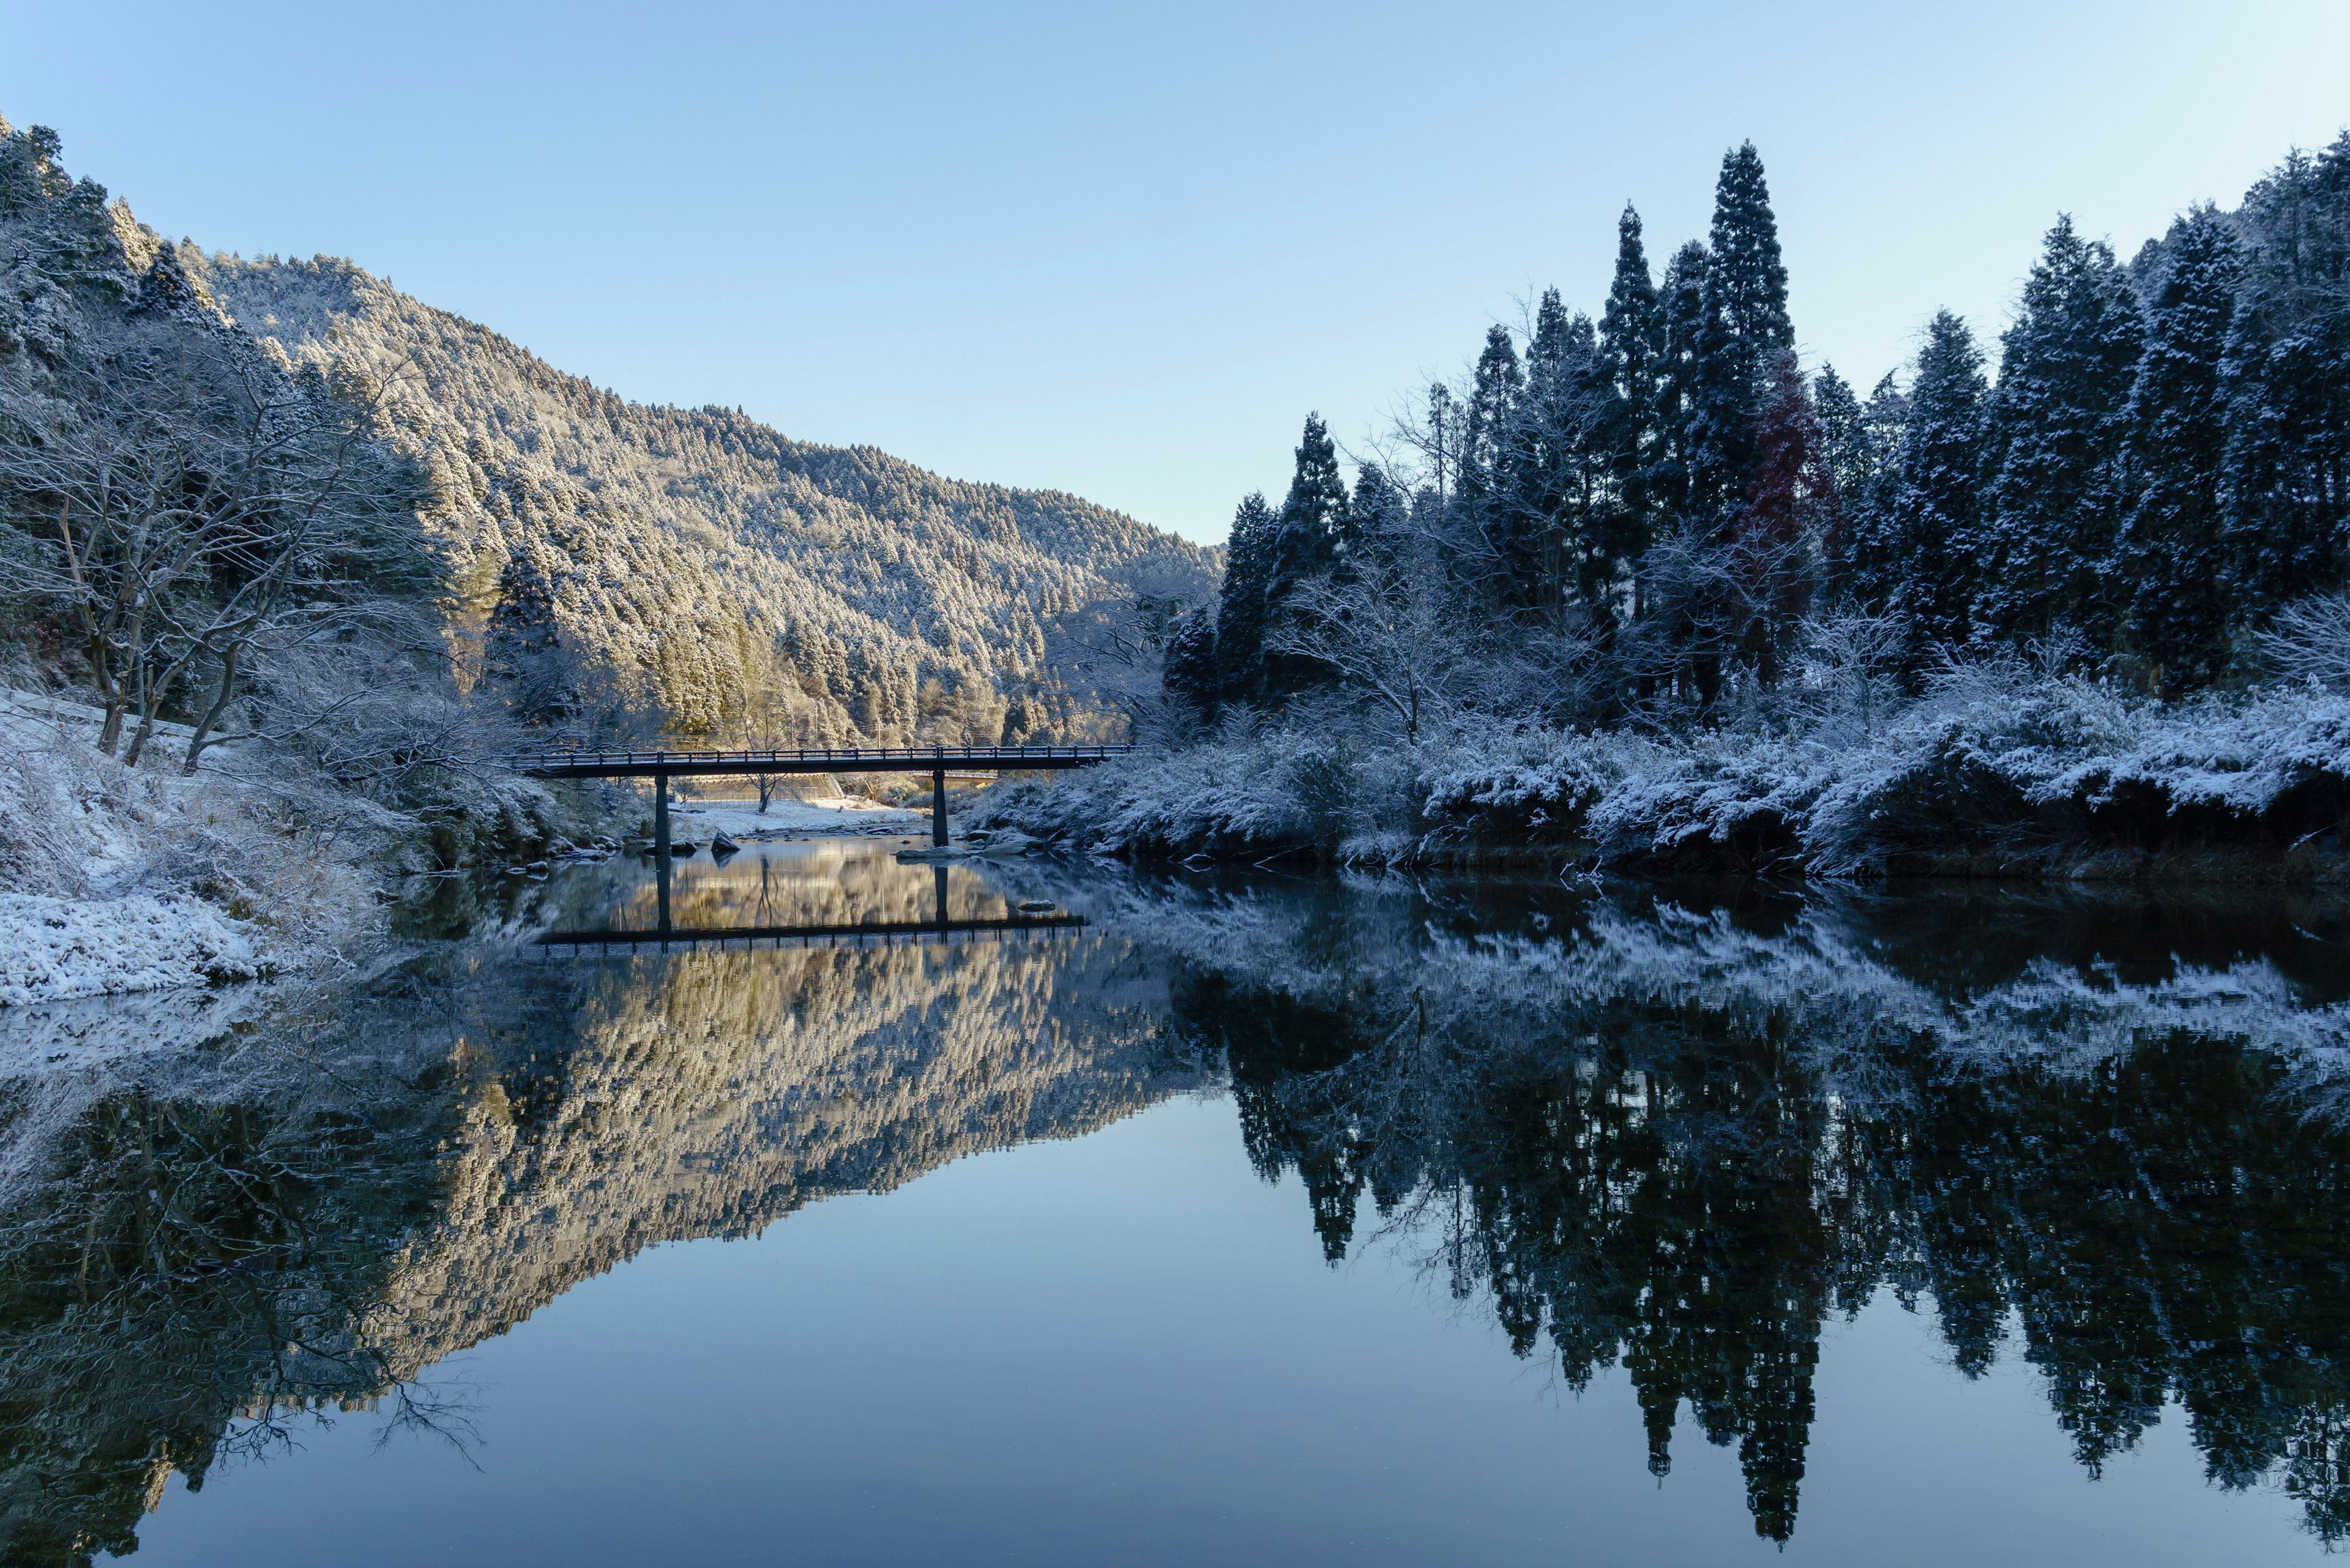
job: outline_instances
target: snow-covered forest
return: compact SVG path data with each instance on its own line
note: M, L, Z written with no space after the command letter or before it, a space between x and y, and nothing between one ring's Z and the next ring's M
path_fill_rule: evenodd
M1157 733L1168 755L996 803L1002 819L1118 851L1218 855L1309 848L1358 861L1568 846L1609 863L1859 873L1894 869L2127 868L2214 849L2310 869L2332 852L2350 794L2350 134L2318 155L2293 154L2230 211L2197 206L2127 261L2060 215L1995 346L1946 310L1931 316L1917 359L1860 391L1832 366L1804 364L1762 162L1751 142L1723 157L1711 232L1653 266L1638 213L1621 213L1615 279L1596 317L1546 290L1520 326L1493 325L1463 379L1426 386L1347 469L1325 423L1309 415L1285 495L1240 503L1220 598L1170 626Z
M1072 496L944 480L872 450L797 444L734 411L640 407L556 370L495 334L410 299L348 261L247 261L164 240L92 181L68 173L55 132L0 125L0 1002L263 971L366 945L385 925L372 893L489 860L533 864L600 831L588 791L546 791L504 772L499 758L531 742L626 737L736 745L1098 738L1157 694L1156 642L1177 612L1212 599L1218 556Z

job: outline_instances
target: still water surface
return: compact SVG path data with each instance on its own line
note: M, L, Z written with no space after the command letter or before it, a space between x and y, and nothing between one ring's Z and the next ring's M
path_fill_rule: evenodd
M794 943L542 955L511 938L653 927L656 888L636 862L575 868L489 912L492 937L445 943L399 971L183 1017L155 1000L0 1022L7 1122L0 1254L0 1561L449 1563L2301 1563L2350 1535L2350 1193L2342 1189L2350 931L2333 900L1757 894L1713 888L1128 877L1034 862L907 867L868 843L808 842L681 865L671 888L676 927L865 929ZM1083 927L1003 931L1026 902Z

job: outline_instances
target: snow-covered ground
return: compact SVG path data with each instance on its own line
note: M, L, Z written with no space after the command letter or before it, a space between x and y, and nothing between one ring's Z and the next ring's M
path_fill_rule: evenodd
M861 797L837 795L803 800L778 796L760 814L755 798L738 800L700 799L671 805L672 838L705 843L719 831L740 842L766 837L865 835L892 836L928 831L929 815L889 807Z
M0 1006L255 978L265 965L250 929L210 905L186 895L78 900L0 892Z
M0 1047L40 1024L20 1010L77 998L205 986L304 966L348 944L372 919L371 882L359 865L361 836L347 822L337 834L305 834L267 792L211 763L194 777L180 774L178 736L161 740L135 770L97 750L97 711L51 698L0 689ZM346 817L365 815L357 802Z

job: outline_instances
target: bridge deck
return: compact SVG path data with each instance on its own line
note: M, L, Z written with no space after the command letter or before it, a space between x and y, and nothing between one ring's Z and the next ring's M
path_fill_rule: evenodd
M572 751L529 753L508 760L517 773L542 778L639 778L782 774L1057 771L1091 765L1136 751L1133 745L1072 746L926 746L763 749L723 751Z
M1084 928L1084 917L1065 913L1053 915L921 921L875 922L853 925L718 928L659 928L649 929L547 932L536 940L541 947L575 949L626 947L675 943L684 945L742 942L745 944L850 946L950 940L959 936L994 935L1036 931L1063 931Z

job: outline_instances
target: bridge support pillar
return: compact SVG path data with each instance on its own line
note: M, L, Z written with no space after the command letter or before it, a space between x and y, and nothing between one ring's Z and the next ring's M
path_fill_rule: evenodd
M656 773L652 777L655 789L653 851L656 860L658 888L658 917L660 928L665 935L671 926L671 843L669 809L669 775Z
M949 842L949 829L946 802L946 771L941 767L932 771L932 838L934 846L944 847Z

